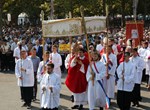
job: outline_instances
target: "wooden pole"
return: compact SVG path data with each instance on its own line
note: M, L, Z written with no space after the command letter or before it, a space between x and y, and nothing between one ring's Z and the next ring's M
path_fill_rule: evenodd
M138 7L138 2L139 2L139 0L133 0L133 15L134 15L134 20L136 25L137 32L138 32L138 25L137 25L137 20L136 19L137 18L137 7ZM140 45L140 39L139 39L139 35L138 35L138 41ZM139 33L138 33L139 34Z
M87 46L88 57L90 65L91 72L90 72L92 76L92 81L94 87L94 73L93 73L91 60L89 52L89 45L88 36L86 28L86 25L84 17L84 9L82 5L80 8L80 10L82 18L82 31L83 31L86 38L86 42Z
M54 0L50 0L50 10L51 8L50 17L52 21L54 18Z
M106 67L106 78L109 79L109 76L108 71L109 73L108 66L108 38L109 24L109 17L108 13L109 15L108 6L106 3L106 25L107 31L106 40L107 38L106 45L106 60L107 58Z
M45 51L45 49L44 51L45 41L43 34L43 26L41 22L41 24L42 26L42 39L43 51L43 55ZM41 10L41 21L42 23L44 21L44 12L45 11Z

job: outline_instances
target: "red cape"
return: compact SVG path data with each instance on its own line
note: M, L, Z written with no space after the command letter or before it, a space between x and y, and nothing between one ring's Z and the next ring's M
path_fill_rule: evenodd
M86 74L89 63L88 59L86 57L82 60L81 60L84 65L85 73L82 73L80 70L81 65L77 63L76 66L72 67L69 67L68 72L68 74L65 82L66 84L66 85L71 92L76 93L81 93L86 91L87 89L87 85ZM71 59L72 60L74 57L71 58Z

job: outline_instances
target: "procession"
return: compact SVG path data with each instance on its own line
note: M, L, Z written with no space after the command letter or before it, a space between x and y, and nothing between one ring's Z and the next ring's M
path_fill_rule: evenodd
M18 19L20 27L6 26L1 27L2 37L0 39L0 74L4 77L9 74L13 79L13 83L16 82L17 94L17 103L21 110L27 109L36 110L70 110L74 109L79 110L150 110L150 33L150 28L145 26L144 21L136 19L138 1L134 0L133 5L135 5L135 9L133 11L133 19L125 22L124 26L117 28L111 28L110 19L110 13L106 4L106 16L86 16L86 9L82 6L79 7L80 16L74 17L69 13L68 18L54 19L46 19L42 9L40 16L41 24L33 26L28 26L30 23L27 19L27 15L23 13L19 15L26 16ZM52 8L53 10L53 0L51 0L51 14L53 15ZM143 95L143 89L146 95L147 101ZM64 100L68 100L68 104L64 104ZM38 104L37 109L32 105ZM12 21L9 14L8 21ZM10 91L16 91L13 87ZM0 77L1 86L3 81ZM16 110L14 107L9 110ZM143 106L143 101L147 106Z

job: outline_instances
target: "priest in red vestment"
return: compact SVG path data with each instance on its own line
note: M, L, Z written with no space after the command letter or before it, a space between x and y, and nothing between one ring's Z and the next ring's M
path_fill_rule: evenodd
M83 105L87 104L87 92L86 94L87 87L86 74L89 63L89 61L87 57L86 57L84 53L84 49L82 48L80 48L78 52L78 54L77 54L71 58L71 61L69 65L68 71L68 75L66 79L66 85L71 92L73 93L74 97L74 107L73 105L72 109L77 109L81 110L83 109Z

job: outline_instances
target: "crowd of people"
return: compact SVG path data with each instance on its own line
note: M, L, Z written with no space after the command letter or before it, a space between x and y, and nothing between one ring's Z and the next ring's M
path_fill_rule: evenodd
M84 105L89 104L89 110L93 110L98 107L102 110L110 105L111 99L115 99L115 86L117 86L117 103L120 110L129 110L132 102L134 106L140 107L139 101L143 100L140 93L140 87L142 80L146 82L146 87L150 89L150 39L149 41L150 35L149 30L145 30L143 39L139 45L135 47L132 38L126 41L125 36L125 30L122 30L113 35L109 35L109 39L106 38L106 33L102 33L97 35L89 35L89 48L86 44L86 40L84 36L76 37L72 38L71 47L71 53L60 53L57 45L62 44L70 43L68 38L51 39L49 38L45 39L45 44L43 47L42 40L43 42L41 28L36 27L32 28L25 29L5 28L3 30L3 37L0 44L1 56L1 71L9 71L10 69L14 69L15 64L15 73L18 80L18 85L20 88L21 98L24 102L23 107L31 108L31 104L32 100L36 100L37 96L37 84L40 83L39 93L40 97L40 104L42 110L58 110L60 97L62 72L65 72L65 67L68 72L65 83L68 88L72 93L71 100L73 103L72 109L77 109L82 110Z

